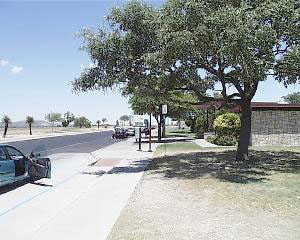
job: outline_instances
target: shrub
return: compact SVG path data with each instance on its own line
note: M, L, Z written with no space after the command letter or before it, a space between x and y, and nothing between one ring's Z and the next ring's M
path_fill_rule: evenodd
M186 118L185 123L187 127L191 127L192 123L192 119L187 119Z
M226 113L217 117L214 122L214 127L218 136L233 136L237 137L239 135L241 124L239 115L238 115L234 113Z
M216 136L210 139L209 141L217 145L227 146L231 146L236 144L237 143L241 125L240 118L238 114L232 113L226 113L217 117L214 122L214 127L216 132Z
M234 136L229 136L231 135L227 136L225 135L223 136L218 136L208 137L207 140L212 143L217 145L226 146L232 146L236 145L237 141L237 138Z
M197 117L195 127L196 133L196 137L199 138L203 138L204 136L204 132L207 127L207 124L206 119L204 115L201 115Z

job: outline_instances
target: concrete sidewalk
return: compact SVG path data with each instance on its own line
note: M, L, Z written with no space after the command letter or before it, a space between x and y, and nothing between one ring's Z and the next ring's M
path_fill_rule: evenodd
M3 216L0 216L0 225L1 237L12 240L17 239L41 239L45 240L62 239L106 239L112 228L126 204L136 185L140 179L153 153L137 151L138 146L132 138L126 141L122 141L92 153L88 162L93 162L94 166L84 167L77 173L49 189L32 198L13 209ZM153 144L154 151L158 144ZM144 150L149 148L143 144L143 145Z
M201 147L205 147L203 148L210 147L217 147L215 148L219 147L223 147L221 146L220 146L213 144L209 142L204 139L196 139L193 141Z

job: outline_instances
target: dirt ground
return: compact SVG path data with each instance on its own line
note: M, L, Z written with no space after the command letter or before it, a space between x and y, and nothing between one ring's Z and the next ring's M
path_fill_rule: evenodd
M253 162L251 165L240 164L233 162L235 152L230 150L217 152L212 151L208 152L204 151L165 157L158 157L153 160L136 188L127 205L115 225L108 239L148 239L169 239L173 240L198 239L291 239L300 239L300 153L289 151L272 152L251 150Z

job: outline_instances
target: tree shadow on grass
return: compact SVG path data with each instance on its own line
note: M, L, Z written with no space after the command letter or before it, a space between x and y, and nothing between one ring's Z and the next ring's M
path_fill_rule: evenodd
M183 154L173 156L161 157L153 159L147 170L155 174L160 174L167 178L190 179L205 178L209 176L214 177L222 181L246 184L246 183L267 181L271 172L298 173L300 170L300 153L285 151L277 152L255 151L250 151L250 156L251 162L245 163L235 161L235 155L236 151L213 152L202 152Z

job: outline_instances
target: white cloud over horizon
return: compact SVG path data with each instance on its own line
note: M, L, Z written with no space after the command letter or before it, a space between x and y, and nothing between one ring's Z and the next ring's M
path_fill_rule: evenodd
M21 73L24 69L23 67L19 66L13 66L11 70L11 71L13 74L17 74Z
M0 60L0 66L3 67L7 66L9 63L9 61L5 60Z

